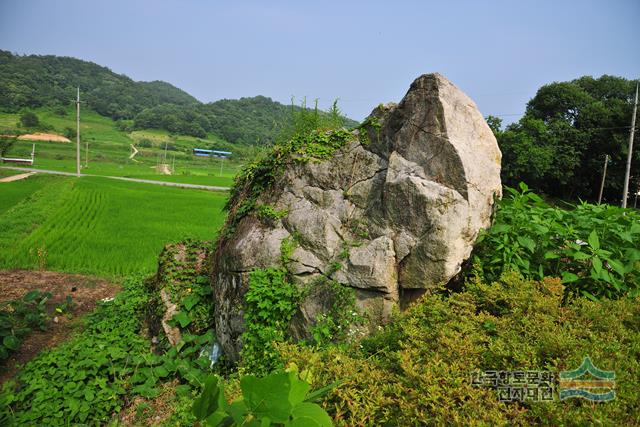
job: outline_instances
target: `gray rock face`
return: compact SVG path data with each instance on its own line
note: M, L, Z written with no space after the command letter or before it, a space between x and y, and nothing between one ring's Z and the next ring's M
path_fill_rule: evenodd
M367 128L369 144L360 144L356 131L352 140L327 161L296 164L286 170L276 190L263 194L257 202L288 210L283 219L265 222L250 214L241 220L233 236L225 241L213 263L213 280L217 336L226 354L233 359L237 358L241 347L240 336L243 330L243 296L248 288L248 272L257 267L262 268L281 265L280 248L283 240L295 237L297 245L286 267L299 285L307 284L324 275L355 290L359 307L381 322L388 318L392 307L439 284L447 282L460 271L461 265L469 256L479 231L489 226L495 198L501 196L500 168L501 154L493 134L472 100L440 74L428 74L416 78L402 102L378 107L371 114L381 126ZM306 300L292 326L292 334L303 337L324 305L312 298ZM330 268L340 261L341 269Z

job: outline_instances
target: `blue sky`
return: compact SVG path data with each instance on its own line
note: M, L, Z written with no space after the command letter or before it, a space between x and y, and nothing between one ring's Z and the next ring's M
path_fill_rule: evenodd
M640 39L640 0L578 1L316 1L152 1L0 0L0 48L23 54L50 54L71 56L95 62L138 80L166 80L206 102L261 94L287 104L292 96L318 100L324 109L337 97L344 112L354 119L363 119L379 102L400 101L415 76L436 70L449 78L475 100L483 114L504 115L506 121L516 120L538 87L547 82L568 80L584 75L612 74L629 78L640 78L640 56L637 44Z

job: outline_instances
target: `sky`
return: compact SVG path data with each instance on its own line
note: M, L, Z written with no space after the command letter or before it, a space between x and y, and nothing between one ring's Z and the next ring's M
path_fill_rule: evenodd
M309 103L317 98L321 108L327 108L336 97L345 115L360 121L380 102L399 101L417 76L431 72L442 73L475 100L483 115L499 115L507 122L517 120L540 85L590 75L608 74L634 79L640 77L640 0L468 1L299 1L93 0L0 0L0 49L22 54L54 54L89 60L137 80L164 80L186 91L203 102L261 95L286 103L306 97Z

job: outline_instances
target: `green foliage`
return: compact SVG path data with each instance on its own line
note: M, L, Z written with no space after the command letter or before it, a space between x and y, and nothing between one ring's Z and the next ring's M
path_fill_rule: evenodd
M591 298L602 297L615 298L627 294L640 296L640 216L634 211L606 205L594 205L582 203L568 210L551 207L521 182L519 191L506 187L511 196L500 202L494 225L479 238L475 253L477 263L486 279L492 281L498 279L502 273L509 270L518 271L526 277L540 279L546 276L560 277L570 293L583 295Z
M0 51L0 108L12 111L16 111L23 107L34 108L44 106L66 106L70 104L70 100L75 99L77 86L81 88L83 100L89 108L105 116L115 119L131 119L143 109L166 103L187 106L197 104L197 100L181 90L163 82L152 82L148 83L136 82L123 75L116 74L107 68L89 62L67 57L29 55L25 56L14 55L6 51Z
M187 388L199 388L209 371L210 360L198 357L202 348L213 343L212 333L201 335L184 334L182 343L160 355L152 352L148 341L140 335L149 297L140 278L128 278L124 284L124 290L112 301L99 304L98 309L86 318L84 330L69 341L53 349L42 352L34 359L25 365L15 379L5 383L0 398L0 420L3 425L36 425L103 424L122 408L126 400L138 396L153 398L159 394L158 384L170 378L179 378Z
M160 296L160 289L164 289L169 300L177 306L178 311L169 323L198 336L205 333L213 328L213 304L212 291L206 264L203 260L209 255L210 242L188 239L181 242L167 246L160 255L158 262L159 267L156 277L148 282L149 292L152 296L151 307L155 318L159 319L164 316L166 308Z
M287 165L294 163L305 163L311 161L321 161L329 158L352 138L351 132L345 129L335 130L313 130L307 133L296 133L291 139L276 145L260 159L249 164L236 176L230 197L225 207L229 212L223 236L232 234L240 220L255 209L257 200L261 193L273 187L280 177Z
M40 122L38 116L34 113L30 111L23 113L20 117L20 123L23 127L28 128L34 128L38 126L39 126Z
M141 314L146 302L140 282L131 280L125 283L125 291L117 296L115 301L100 305L97 311L89 316L85 331L70 341L43 353L27 364L14 380L5 384L1 398L11 409L10 418L13 424L23 425L30 424L60 425L71 422L107 421L111 413L122 406L122 397L132 389L129 378L145 360L139 359L148 349L147 344L137 334Z
M208 426L242 425L279 426L309 426L326 427L334 425L325 410L313 401L324 394L329 390L323 390L309 394L311 385L298 377L296 371L280 373L273 373L261 378L249 375L241 378L240 383L243 396L228 404L225 398L223 383L218 377L212 376L207 378L203 392L193 404L193 412L196 418Z
M67 138L71 140L72 140L77 137L77 133L76 129L70 127L66 127L64 130L63 135Z
M16 141L16 138L7 137L3 136L0 136L0 156L5 156L6 154L12 147Z
M245 331L242 336L242 365L247 371L258 374L268 373L282 366L273 342L284 342L290 321L298 306L300 298L300 293L294 284L289 283L286 270L279 268L269 268L267 269L255 269L250 273L249 282L249 289L245 296Z
M369 134L370 129L375 133L376 137L376 143L379 139L379 134L382 124L376 116L369 116L358 126L359 136L359 140L362 145L367 145L370 143Z
M627 155L629 124L632 112L632 96L637 82L618 77L603 75L599 79L587 76L568 82L558 82L544 85L528 103L525 115L516 123L510 125L503 131L495 118L488 118L488 122L495 134L503 154L502 165L502 182L513 187L519 182L525 181L534 188L547 194L565 199L596 200L599 191L605 154L611 156L604 191L604 199L616 204L620 199ZM640 157L635 156L632 160L632 170L640 169ZM631 188L637 188L640 183L637 177L632 177Z
M280 254L280 258L282 266L286 268L288 263L291 261L291 257L294 251L298 245L298 240L295 234L294 236L290 236L286 238L281 241Z
M386 327L371 337L346 347L331 346L321 350L292 344L281 344L279 348L285 363L289 361L312 373L316 382L327 384L338 378L344 381L332 390L322 403L337 425L413 425L417 423L439 425L633 425L638 423L640 411L640 360L637 355L640 338L640 300L636 298L594 301L579 297L563 305L562 286L557 278L537 282L525 280L516 274L507 274L495 283L468 282L465 291L451 294L435 292L420 299L406 311L395 315ZM490 370L534 370L558 372L577 368L587 354L599 368L616 372L616 400L603 404L591 403L576 399L552 402L500 403L497 390L472 386L471 372Z
M35 290L27 293L21 298L5 302L0 305L0 348L0 365L16 351L18 350L24 337L26 336L34 329L46 330L46 321L45 304L52 297L51 293L45 293Z
M363 319L356 307L356 300L355 291L351 288L335 281L323 278L318 282L312 284L310 291L317 299L321 300L328 309L327 311L320 314L316 317L314 325L311 330L312 340L312 344L321 347L334 343L341 342L347 342L351 336L354 327L362 323ZM336 271L341 268L341 264L336 263L335 267Z
M288 210L284 209L280 210L276 209L273 205L264 204L256 207L256 215L262 219L276 221L285 217L288 215Z

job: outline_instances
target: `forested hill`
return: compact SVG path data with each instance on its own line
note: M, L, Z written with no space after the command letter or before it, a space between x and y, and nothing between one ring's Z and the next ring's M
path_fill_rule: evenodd
M105 67L90 62L68 57L31 55L27 56L14 55L6 51L0 51L0 108L7 110L15 110L25 107L31 108L45 106L67 105L76 95L76 87L81 87L83 100L92 109L100 114L115 119L133 119L138 113L147 108L166 103L184 106L199 104L197 100L185 92L165 82L136 82L126 76L117 74Z
M123 127L164 129L172 133L203 137L210 133L215 134L232 143L261 144L272 142L281 129L287 125L291 118L291 106L284 105L262 96L232 100L222 100L207 104L202 103L189 94L168 83L160 81L146 82L137 82L124 75L118 74L105 67L90 62L68 57L31 55L23 56L0 50L0 109L13 112L25 108L68 106L76 96L76 87L80 87L84 105L100 114L122 122ZM345 118L345 123L352 126L355 122Z

